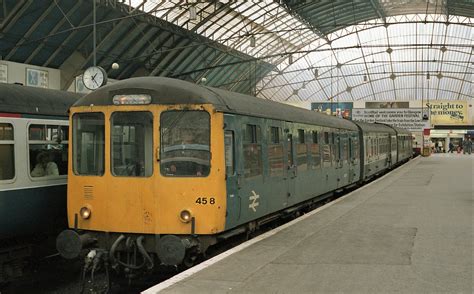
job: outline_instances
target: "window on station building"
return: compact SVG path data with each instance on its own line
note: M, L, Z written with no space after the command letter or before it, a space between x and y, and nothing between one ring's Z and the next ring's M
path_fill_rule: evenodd
M67 174L68 156L68 127L59 125L33 124L29 126L28 133L29 157L30 169L30 175L34 178L59 176Z
M0 123L0 180L12 180L15 176L15 172L14 149L14 129L12 124L6 123Z

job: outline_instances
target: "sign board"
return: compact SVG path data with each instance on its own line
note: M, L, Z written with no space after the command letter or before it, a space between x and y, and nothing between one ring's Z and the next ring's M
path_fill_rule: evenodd
M352 119L353 102L326 102L318 103L314 102L316 103L311 103L311 110L312 110L328 114L329 115L333 114L332 115L343 118Z
M417 131L421 132L425 128L426 124L422 119L422 108L406 108L378 109L359 109L353 108L352 119L372 123L376 122L388 124L411 131Z
M0 83L7 83L8 81L8 66L4 64L0 64Z
M35 69L31 68L27 68L26 71L26 85L29 86L35 87L48 88L49 86L49 76L48 71Z
M402 108L409 108L409 102L365 102L365 108L370 109L383 109Z
M430 117L431 125L464 125L468 124L467 101L434 101L429 103L430 113Z

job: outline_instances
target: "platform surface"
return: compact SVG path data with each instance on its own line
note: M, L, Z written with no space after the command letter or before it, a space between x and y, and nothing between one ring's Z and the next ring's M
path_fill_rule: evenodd
M417 158L378 180L346 196L335 203L283 229L269 237L255 243L181 280L162 289L166 282L149 289L146 293L325 293L333 292L354 293L385 293L390 292L413 293L474 293L473 280L473 193L474 155L446 154L436 154L427 158Z

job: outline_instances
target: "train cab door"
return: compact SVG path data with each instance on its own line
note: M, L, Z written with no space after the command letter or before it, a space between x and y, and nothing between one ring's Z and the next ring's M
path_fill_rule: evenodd
M285 179L287 183L287 204L288 206L292 204L296 201L295 193L296 189L297 171L296 159L294 141L293 135L290 131L286 136L285 144L286 156L286 162L287 162L285 174Z
M226 218L226 228L231 228L238 224L241 214L241 206L240 191L242 183L242 176L239 172L242 168L242 164L239 152L236 152L237 146L241 146L241 139L240 132L237 131L239 128L236 122L235 116L231 115L225 115L224 118L225 125L224 132L224 145L225 155L226 177L226 191L227 195L226 199L227 203Z

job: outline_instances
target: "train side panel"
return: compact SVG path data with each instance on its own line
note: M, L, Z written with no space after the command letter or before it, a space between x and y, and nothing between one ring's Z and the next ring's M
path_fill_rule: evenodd
M287 208L315 197L346 186L359 181L360 177L359 142L357 131L340 130L332 128L231 114L225 114L225 149L227 172L227 206L226 230Z

